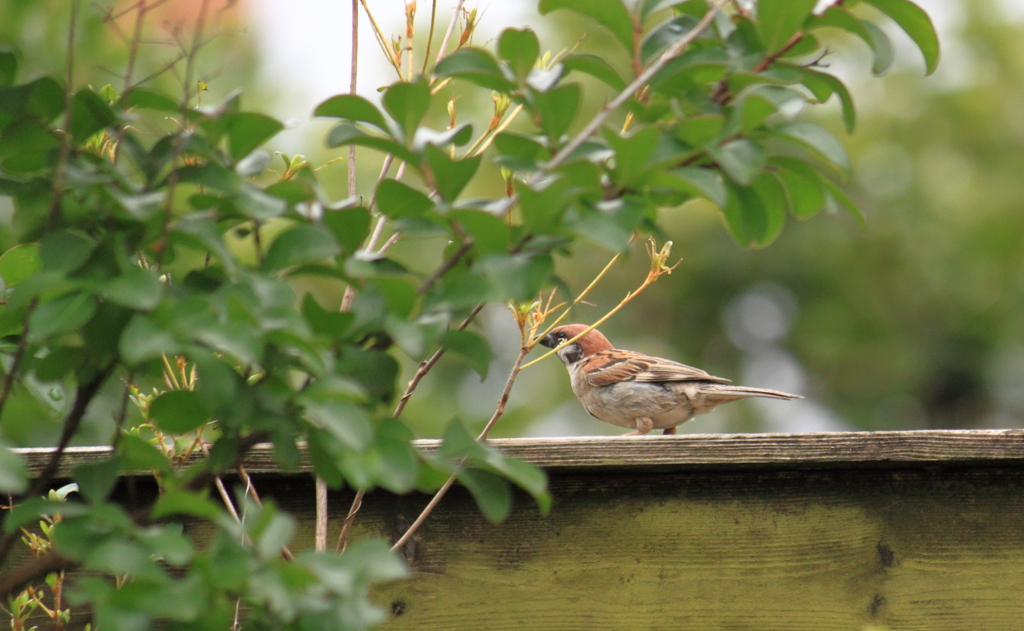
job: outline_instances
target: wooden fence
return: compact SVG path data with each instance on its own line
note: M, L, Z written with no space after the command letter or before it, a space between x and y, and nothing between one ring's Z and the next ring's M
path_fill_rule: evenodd
M517 493L512 515L501 525L483 521L467 492L455 487L404 551L414 577L378 589L374 598L393 613L385 629L573 630L640 629L824 631L990 631L1024 629L1024 431L1013 430L798 434L694 435L616 438L508 439L490 441L505 452L548 469L554 502L549 515L540 515L527 495ZM297 548L312 545L314 485L309 474L276 474L269 450L257 449L246 464L263 495L272 496L301 521ZM420 494L398 496L380 491L368 494L353 534L397 538L430 498ZM345 491L330 494L333 538L352 497ZM68 464L103 456L101 450L75 450ZM37 467L41 455L29 450L30 466ZM436 449L437 441L417 441L422 449Z

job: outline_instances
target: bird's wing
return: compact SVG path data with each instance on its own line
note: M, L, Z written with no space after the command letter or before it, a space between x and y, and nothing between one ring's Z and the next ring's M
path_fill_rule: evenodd
M583 368L591 385L596 386L605 386L625 381L648 382L689 381L709 381L717 383L729 383L729 380L713 376L700 369L673 361L630 351L613 349L596 353L589 358Z

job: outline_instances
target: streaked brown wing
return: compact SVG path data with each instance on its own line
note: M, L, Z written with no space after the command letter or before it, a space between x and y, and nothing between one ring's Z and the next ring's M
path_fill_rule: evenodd
M728 384L729 380L712 376L704 371L687 365L638 353L613 349L596 353L588 359L584 369L589 374L588 380L592 386L604 386L625 381L652 382L679 381L709 381Z

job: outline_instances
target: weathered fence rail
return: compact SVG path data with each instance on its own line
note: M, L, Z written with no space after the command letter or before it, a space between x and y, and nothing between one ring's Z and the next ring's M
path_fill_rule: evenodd
M489 524L480 517L467 492L454 488L405 551L415 576L380 589L374 597L395 614L385 629L701 629L942 631L1024 629L1024 430L795 434L701 435L622 438L512 439L491 441L505 452L549 469L554 505L550 514L541 516L526 495L516 495L514 513L502 524ZM312 480L308 474L278 474L269 449L257 448L245 463L262 493L295 513L301 522L298 546L311 545L314 517ZM354 533L396 538L416 516L429 497L376 492L367 496ZM334 527L339 525L352 494L341 491L330 496ZM71 450L66 466L105 456L102 449ZM25 450L31 469L40 468L46 450ZM437 449L437 441L418 441L423 450Z

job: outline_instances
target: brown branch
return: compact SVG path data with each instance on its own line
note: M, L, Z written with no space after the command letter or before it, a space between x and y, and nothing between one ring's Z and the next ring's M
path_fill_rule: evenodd
M336 545L336 553L340 554L344 552L347 547L347 543L350 531L358 512L361 508L365 490L358 490L354 498L344 522Z
M3 381L2 387L0 387L0 415L1 415L13 387L16 375L27 348L28 326L28 320L37 305L38 298L33 298L28 307L23 324L23 330L18 342L11 366Z
M327 485L322 477L317 476L315 480L316 513L315 530L315 551L320 552L325 551L327 547L328 525L328 517L327 513L328 499L328 490Z
M62 556L51 550L50 552L29 564L21 566L12 571L0 576L0 598L6 599L9 595L19 592L32 583L44 578L52 572L73 569L79 566L78 562Z
M551 171L559 166L603 125L611 113L628 101L636 92L648 84L655 74L680 53L705 30L709 27L715 16L729 0L716 0L693 29L673 44L654 62L650 65L614 98L606 104L598 114L544 166L544 171Z
M466 239L455 253L442 263L440 267L416 289L417 293L424 294L445 274L457 265L459 261L472 247L473 243L471 239Z
M359 0L352 0L351 24L351 35L350 88L349 93L353 95L357 93L358 59L358 30L359 8ZM347 175L348 179L348 195L353 198L356 194L356 152L355 145L350 145L349 150L349 159Z
M431 15L426 46L424 54L423 64L421 70L421 75L425 75L431 51L432 39L434 33L436 16L437 0L432 0L431 9Z
M92 380L84 384L79 384L74 403L65 421L59 441L46 464L27 493L22 497L33 497L41 495L52 480L59 467L60 462L70 441L77 432L89 404L95 396L102 384L113 370L112 363L96 375ZM19 532L12 532L5 536L0 543L0 566L5 562L14 544L19 538Z
M499 399L495 412L477 438L478 442L485 440L490 431L504 413L510 394L511 390L518 375L525 356L530 352L530 348L527 344L523 344L512 368L504 389ZM456 479L456 475L454 472L437 492L413 523L392 547L391 551L396 551L402 548L422 525L430 514L450 488Z
M461 12L464 2L464 0L458 0L451 19L448 26L439 48L437 57L435 61L435 67L444 57L448 44L458 20L459 13Z
M396 418L401 414L413 393L422 379L433 367L444 353L446 349L440 347L431 357L421 363L413 378L409 383L392 416ZM480 312L485 305L483 302L474 307L469 314L457 328L457 330L464 330Z
M775 53L767 56L751 71L756 74L765 70L772 63L784 55L804 38L804 33L798 32L793 35L781 49Z
M431 357L421 363L392 414L393 419L399 417L404 410L410 398L420 382L439 360L444 353L446 349L440 347ZM361 505L366 491L358 490L354 498L342 527L336 546L336 550L339 554L345 551L350 531ZM464 330L480 312L485 305L481 303L474 307L468 315L457 328L457 330Z

